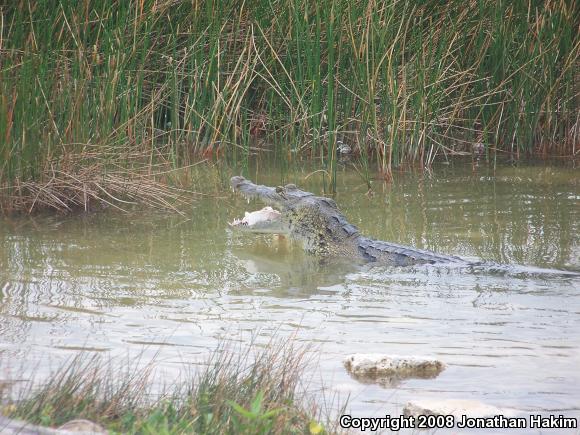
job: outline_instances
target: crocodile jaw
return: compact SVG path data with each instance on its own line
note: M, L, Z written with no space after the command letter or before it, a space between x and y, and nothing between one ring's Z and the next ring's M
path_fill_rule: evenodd
M265 204L279 208L283 207L287 199L278 193L276 188L255 184L241 176L235 176L230 179L230 184L233 191L239 193L245 197L248 201L252 199L259 199Z

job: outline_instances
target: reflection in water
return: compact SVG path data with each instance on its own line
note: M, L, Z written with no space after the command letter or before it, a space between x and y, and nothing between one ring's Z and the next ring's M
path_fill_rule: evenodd
M270 286L270 293L281 297L302 296L309 296L316 293L333 292L326 289L343 283L347 274L359 270L362 265L345 258L320 258L308 255L298 246L292 246L288 239L275 236L270 237L270 243L266 243L260 236L254 236L253 245L232 250L234 254L238 259L238 263L243 266L246 272L258 282L275 277L275 284ZM256 285L248 289L248 293L256 292Z
M4 360L21 361L30 369L46 370L47 364L56 364L81 349L119 355L129 350L159 353L161 364L171 372L184 363L195 365L203 361L222 336L244 341L255 332L265 343L273 333L296 336L299 341L318 343L323 381L329 388L350 391L353 413L363 416L400 412L405 402L412 398L475 399L528 412L553 410L580 417L580 372L580 279L568 276L497 270L423 266L403 268L316 259L308 256L284 239L232 232L226 223L243 211L257 208L236 196L225 194L198 202L187 219L152 212L123 215L111 213L64 218L46 217L1 219L0 224L0 355ZM580 271L580 196L577 172L560 168L505 168L494 173L472 173L459 168L439 168L432 174L398 174L394 184L376 184L374 197L367 197L357 174L341 173L337 201L346 216L368 236L442 252L503 263ZM448 369L435 379L408 379L390 389L388 385L363 385L350 378L341 365L345 355L357 352L375 352L404 355L432 355L448 363ZM322 185L299 171L285 179L318 194ZM279 174L260 174L259 183L280 185Z

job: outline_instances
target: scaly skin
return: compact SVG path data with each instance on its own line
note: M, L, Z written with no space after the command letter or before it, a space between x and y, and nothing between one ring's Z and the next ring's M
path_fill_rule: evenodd
M271 187L255 184L241 176L233 176L230 181L232 188L247 198L256 198L282 212L281 232L302 243L305 250L310 253L321 256L346 256L368 261L375 261L390 265L401 266L429 263L468 263L459 257L443 255L433 252L371 239L361 235L357 227L349 223L332 199L316 196L309 192L302 191L292 184L281 187Z

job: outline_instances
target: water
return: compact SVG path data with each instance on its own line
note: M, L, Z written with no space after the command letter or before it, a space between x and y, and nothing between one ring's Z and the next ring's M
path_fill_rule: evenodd
M184 364L198 368L222 339L267 342L272 335L293 336L299 342L314 343L319 362L312 384L322 383L330 394L350 395L350 409L355 416L399 414L407 401L414 399L473 399L521 411L580 417L580 279L554 273L538 274L525 267L502 270L473 270L427 266L402 268L317 261L286 241L272 236L235 233L226 223L262 205L248 204L214 181L205 185L209 196L199 199L185 217L150 211L129 213L107 212L69 217L44 216L0 219L0 355L3 361L0 379L25 378L28 371L45 372L81 350L113 355L144 351L148 355L158 354L157 360L171 379ZM356 173L341 172L336 200L350 221L371 237L466 257L544 268L580 271L580 178L577 170L551 166L501 167L494 172L483 167L473 174L471 166L437 167L432 174L399 173L392 184L374 183L374 195L365 195L367 188ZM436 379L410 379L393 387L359 383L346 373L341 363L345 356L354 352L436 356L449 367ZM321 193L320 179L299 171L286 178L306 190ZM280 173L259 171L259 183L280 185Z

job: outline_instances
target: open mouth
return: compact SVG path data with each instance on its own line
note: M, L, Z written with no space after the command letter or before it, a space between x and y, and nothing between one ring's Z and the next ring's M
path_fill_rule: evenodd
M228 222L228 225L233 228L258 233L277 233L275 234L283 233L282 219L282 214L278 211L273 209L272 207L266 206L260 210L249 212L245 212L245 216L240 219L234 219L232 223Z

